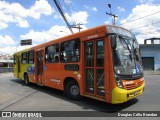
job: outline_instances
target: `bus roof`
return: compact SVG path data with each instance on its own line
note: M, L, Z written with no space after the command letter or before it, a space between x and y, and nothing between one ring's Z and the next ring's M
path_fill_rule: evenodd
M61 42L67 41L68 40L72 40L74 39L83 37L96 34L96 33L107 32L108 30L109 29L113 27L113 28L117 28L122 29L125 31L127 31L131 33L131 32L123 28L117 26L111 25L100 25L102 26L93 27L95 28L90 28L86 30L84 30L80 32L75 33L59 38L54 39L45 43L40 44L32 47L30 48L24 49L26 50L19 51L15 54L19 54L21 53L29 50L40 49L42 47L48 46L53 44L54 41L54 44Z

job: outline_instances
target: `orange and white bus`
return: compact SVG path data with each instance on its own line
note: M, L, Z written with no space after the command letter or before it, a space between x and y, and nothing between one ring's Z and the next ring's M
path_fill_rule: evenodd
M80 32L76 33L60 38L39 45L16 53L14 55L14 76L23 80L27 85L30 83L35 83L41 85L50 87L64 91L67 96L72 99L78 99L83 96L114 104L123 103L142 94L145 86L143 71L141 60L140 51L139 45L134 35L129 31L123 28L115 26L109 25L104 25L96 27Z

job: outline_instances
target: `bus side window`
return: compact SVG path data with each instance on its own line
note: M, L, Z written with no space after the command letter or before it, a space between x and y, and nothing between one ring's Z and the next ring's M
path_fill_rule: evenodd
M61 62L78 62L80 59L80 40L78 39L74 39L76 40L73 40L61 43Z
M21 63L23 64L27 64L27 52L23 52L25 53L22 53L22 59Z
M13 63L16 64L16 57L18 56L15 55L13 56L14 60L13 58Z
M28 62L29 64L33 64L34 62L34 51L29 51L28 54Z
M46 47L46 54L45 52L46 63L57 63L59 60L59 44L56 44Z

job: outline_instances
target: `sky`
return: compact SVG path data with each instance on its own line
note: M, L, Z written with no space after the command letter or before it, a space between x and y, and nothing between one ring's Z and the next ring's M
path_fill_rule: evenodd
M33 46L64 36L71 34L59 12L53 0L0 0L0 54L12 54L17 51L27 48L32 46L19 46L20 40L28 39L32 39ZM160 0L58 0L68 21L71 25L80 23L83 30L91 28L97 26L105 24L112 24L113 20L111 16L107 15L106 12L110 13L110 9L113 15L114 14L118 16L115 21L117 26L120 26L132 31L135 35L139 43L143 44L145 39L156 37L160 38ZM78 32L78 29L73 29L74 32ZM108 4L111 4L111 10L108 6Z

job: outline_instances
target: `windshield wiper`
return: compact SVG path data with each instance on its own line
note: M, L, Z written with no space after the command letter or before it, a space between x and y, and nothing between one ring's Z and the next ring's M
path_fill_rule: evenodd
M124 41L123 42L127 47L128 50L130 54L129 55L130 60L132 61L133 59L132 54L133 56L133 53L129 47L129 46L126 42L126 41L123 37L119 36L120 39ZM130 43L129 42L129 44L130 44Z

